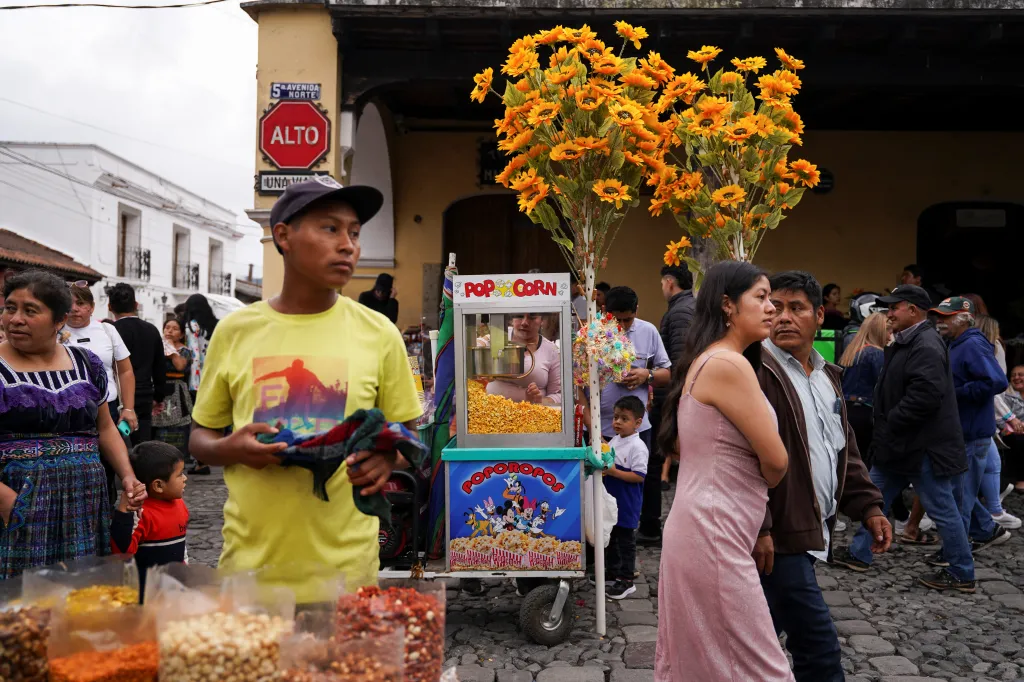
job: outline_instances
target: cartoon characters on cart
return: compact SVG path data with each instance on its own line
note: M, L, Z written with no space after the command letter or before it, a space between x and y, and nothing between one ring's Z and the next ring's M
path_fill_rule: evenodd
M464 513L466 517L466 525L472 528L471 538L483 535L495 537L506 531L516 530L536 539L547 536L543 531L547 519L555 520L567 510L557 507L552 514L548 501L538 502L527 498L525 488L516 473L512 473L506 480L506 489L501 493L505 501L502 507L497 506L492 497L485 498L482 504Z

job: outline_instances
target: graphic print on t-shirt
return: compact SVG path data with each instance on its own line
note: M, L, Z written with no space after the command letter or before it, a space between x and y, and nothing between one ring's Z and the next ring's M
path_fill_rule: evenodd
M297 434L309 434L325 432L344 420L347 395L347 361L335 357L325 358L310 356L273 356L253 359L254 388L256 396L253 421L266 423L281 429L288 429Z

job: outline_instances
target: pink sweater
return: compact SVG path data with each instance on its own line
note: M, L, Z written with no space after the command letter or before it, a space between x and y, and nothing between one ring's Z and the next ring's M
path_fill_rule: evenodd
M553 343L542 338L537 350L533 353L536 363L536 367L525 379L513 380L496 380L489 383L486 390L488 394L500 395L518 402L524 402L526 398L526 389L531 383L535 383L541 391L544 397L557 404L561 404L561 378L559 350ZM532 366L530 358L527 354L525 361L525 370L529 370Z

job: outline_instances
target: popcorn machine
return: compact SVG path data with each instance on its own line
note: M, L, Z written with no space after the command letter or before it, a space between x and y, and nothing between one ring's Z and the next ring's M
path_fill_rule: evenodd
M519 618L527 634L537 642L551 645L565 640L574 622L569 579L584 576L583 496L585 448L574 446L572 355L572 306L569 274L546 274L456 276L453 283L456 441L443 450L446 511L446 576L468 578L516 577L528 593Z
M457 439L460 448L539 447L571 447L573 443L572 364L572 313L569 274L456 276L454 283L453 300L455 320ZM526 345L533 337L540 341L535 353Z

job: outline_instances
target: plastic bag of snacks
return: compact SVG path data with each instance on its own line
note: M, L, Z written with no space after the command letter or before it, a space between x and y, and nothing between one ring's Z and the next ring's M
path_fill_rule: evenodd
M361 587L353 593L342 596L338 601L336 612L336 639L342 642L391 634L402 627L405 631L405 658L404 679L408 682L436 682L440 675L444 656L445 616L446 597L444 583L436 582L386 580L378 587Z
M158 571L147 576L147 607L156 613L161 682L221 682L232 679L248 682L271 682L277 678L280 638L292 631L295 608L294 593L283 588L260 592L254 572L213 578L213 584L198 584L190 588L167 572Z
M282 639L280 658L281 679L285 682L403 682L403 645L405 637L404 629L400 628L387 635L343 641L333 637L334 615L330 610L304 611L296 616L295 633Z
M7 682L48 682L47 648L49 636L50 608L27 605L22 599L22 578L0 581L0 680Z
M26 571L23 577L23 597L29 603L44 603L59 595L58 604L72 615L82 615L90 612L135 605L139 604L139 575L134 561L125 561L123 557L93 557L77 561Z
M85 614L73 614L63 609L55 611L49 648L50 682L156 682L158 671L158 653L154 617L137 604L102 610L92 610Z

